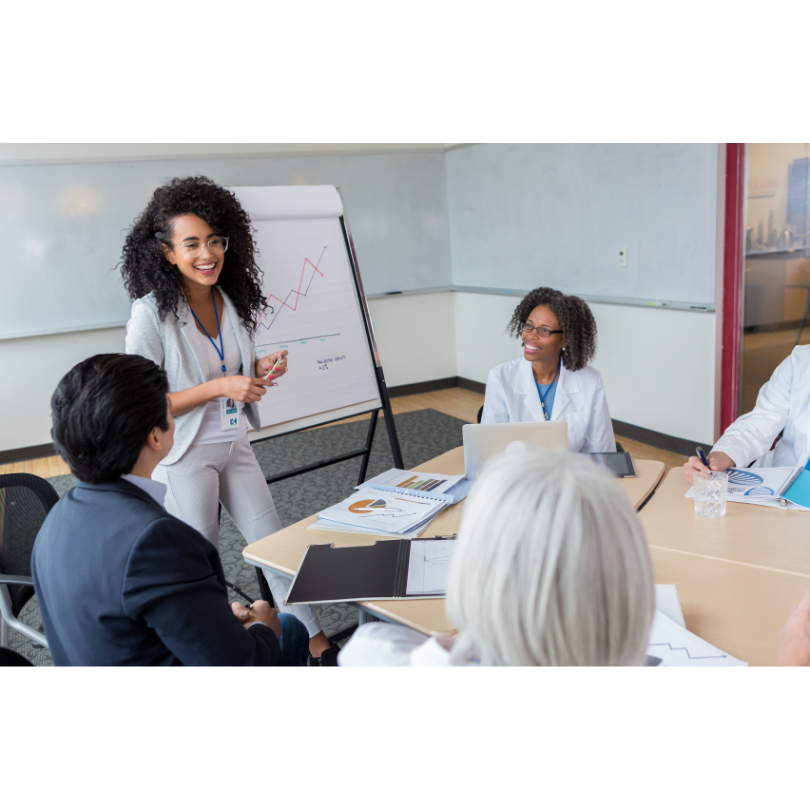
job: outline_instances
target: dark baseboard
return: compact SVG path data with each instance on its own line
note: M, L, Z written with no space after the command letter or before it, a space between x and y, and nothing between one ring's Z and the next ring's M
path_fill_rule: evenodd
M459 383L457 377L452 377L418 383L396 386L388 388L389 396L393 397L408 396L418 394L427 393L450 388L458 387Z
M389 396L395 397L426 393L458 387L478 393L484 394L486 389L486 384L477 382L460 377L451 377L419 383L390 387L388 388Z
M48 457L56 455L56 451L52 443L38 446L17 449L0 452L0 464L8 464Z
M486 383L481 383L464 378L458 376L457 381L457 386L463 389L469 390L476 393L485 394L486 388Z
M612 419L614 434L647 444L657 448L687 456L695 456L695 448L700 442L675 437Z

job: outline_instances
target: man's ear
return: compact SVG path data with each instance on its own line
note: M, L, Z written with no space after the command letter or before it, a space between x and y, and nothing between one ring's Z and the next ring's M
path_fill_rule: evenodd
M162 444L162 438L157 426L148 435L145 445L152 451L159 452L163 449Z

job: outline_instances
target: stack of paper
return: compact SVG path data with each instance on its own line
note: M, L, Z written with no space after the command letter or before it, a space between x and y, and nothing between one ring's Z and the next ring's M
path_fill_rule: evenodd
M447 475L432 473L417 473L396 469L392 469L369 480L361 486L392 492L413 494L417 493L428 494L432 497L445 500L449 503L457 503L466 497L474 482L468 480L462 475Z
M342 502L319 513L320 523L327 525L317 527L337 531L348 531L356 533L379 534L385 536L405 537L420 530L448 505L448 501L426 495L386 491L379 489L363 486L353 495Z

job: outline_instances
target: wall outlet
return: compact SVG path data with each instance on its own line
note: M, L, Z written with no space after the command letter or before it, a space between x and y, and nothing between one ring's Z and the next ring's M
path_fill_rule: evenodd
M619 251L619 267L625 268L628 267L628 250L625 248L621 248Z

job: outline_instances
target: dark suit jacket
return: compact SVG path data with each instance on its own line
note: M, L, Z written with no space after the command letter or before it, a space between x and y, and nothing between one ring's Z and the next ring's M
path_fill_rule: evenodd
M32 557L32 572L44 629L56 665L281 665L281 652L274 632L264 625L254 625L246 632L229 607L224 574L217 550L201 534L167 512L143 490L122 479L112 483L95 485L78 482L49 513L36 539Z

